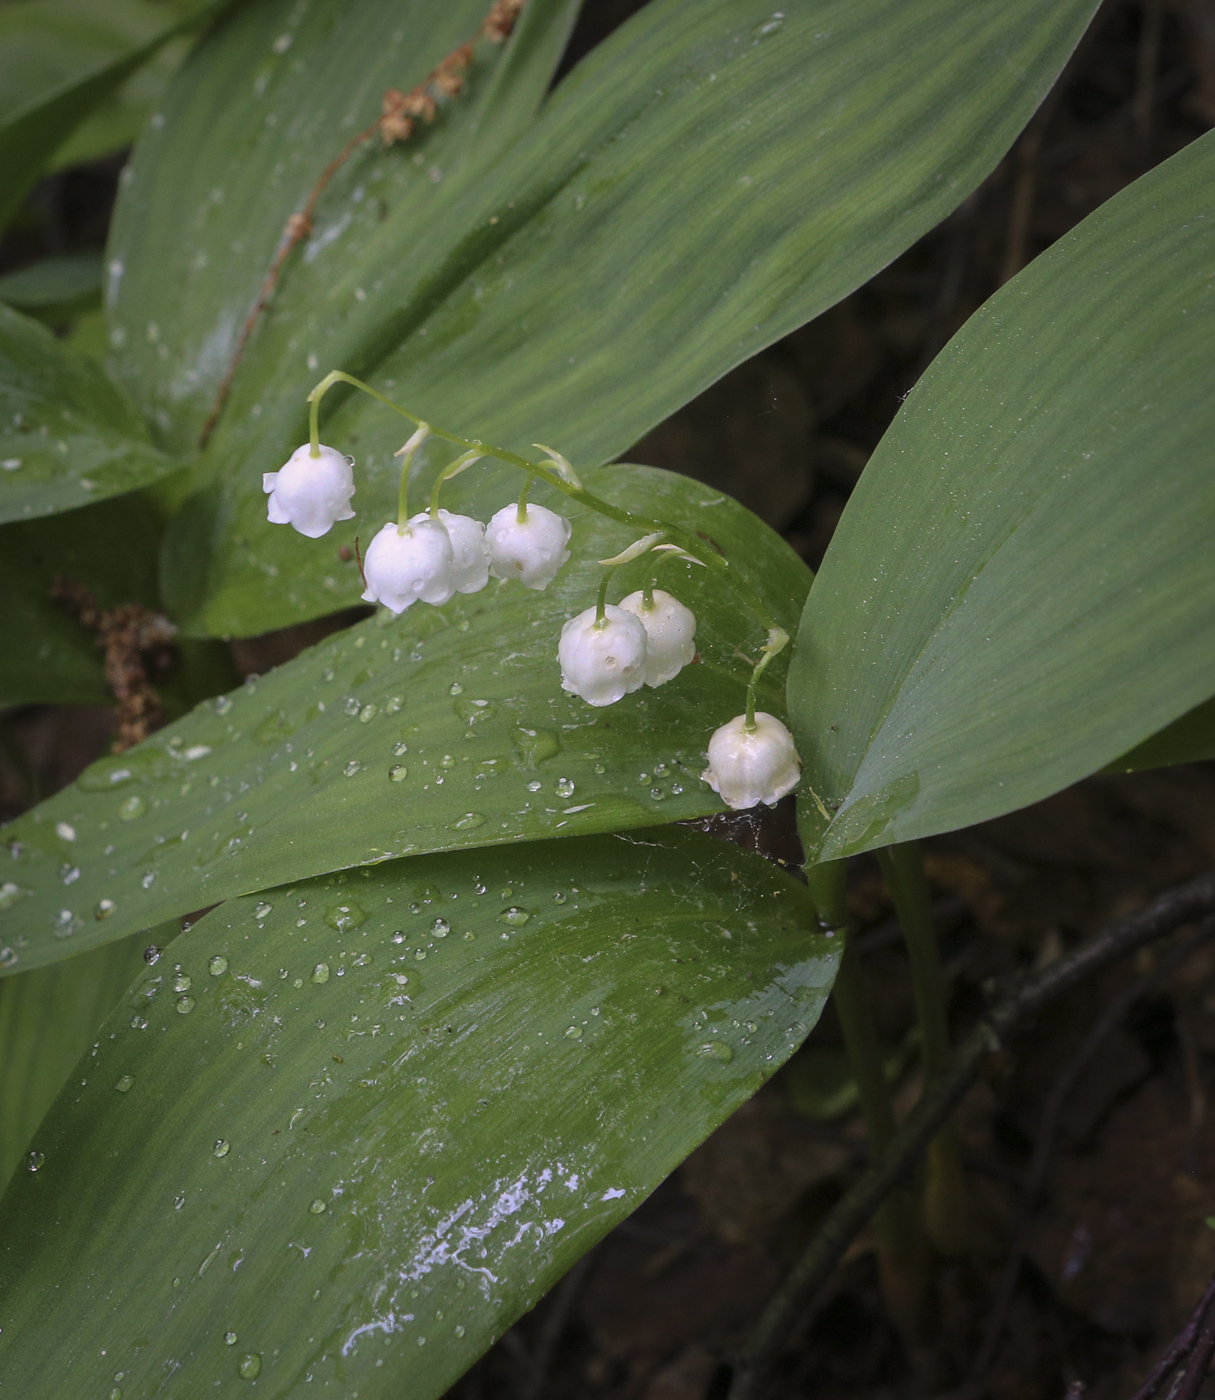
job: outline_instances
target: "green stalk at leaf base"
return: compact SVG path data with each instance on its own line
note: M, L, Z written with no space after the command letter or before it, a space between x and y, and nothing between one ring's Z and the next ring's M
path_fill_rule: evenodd
M857 1089L871 1155L878 1159L895 1134L896 1122L875 1025L856 954L846 941L832 995ZM875 1216L882 1290L893 1319L909 1343L920 1341L926 1329L927 1259L912 1192L902 1189L889 1195ZM809 889L822 921L847 941L849 933L844 881L845 863L837 860L806 868Z
M903 933L910 961L919 1028L924 1079L929 1082L945 1068L950 1055L938 943L919 843L909 842L881 849L877 854ZM965 1254L971 1245L968 1199L955 1128L950 1123L932 1143L927 1154L924 1193L924 1214L927 1233L936 1251L949 1257Z

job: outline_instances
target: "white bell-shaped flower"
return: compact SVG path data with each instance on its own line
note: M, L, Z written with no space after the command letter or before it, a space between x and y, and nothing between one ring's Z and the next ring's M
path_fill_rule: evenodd
M600 707L612 704L644 684L647 641L645 628L635 615L613 605L606 605L603 620L597 620L597 609L593 606L566 622L562 629L558 650L563 689L578 696L592 706Z
M619 607L637 616L644 626L647 636L645 683L652 687L657 687L674 678L682 668L694 659L696 620L691 610L663 590L653 589L651 603L647 605L643 592L637 591L622 599Z
M791 733L780 720L764 712L755 712L753 729L748 729L745 715L740 715L715 731L708 744L709 767L700 775L730 808L738 810L752 807L761 802L773 805L797 785L800 775L800 762Z
M403 531L396 523L387 523L369 544L362 566L367 586L362 598L369 602L380 602L398 615L419 599L436 605L447 602L454 594L452 542L444 525L424 514L412 519Z
M572 528L569 520L544 507L528 503L525 509L525 520L519 521L517 503L507 506L495 513L486 528L486 540L490 554L490 572L498 579L518 579L528 588L544 590L571 555L567 547Z
M355 487L351 465L340 452L322 445L317 456L312 456L310 444L304 444L295 451L280 471L263 473L263 489L268 495L268 518L270 522L290 524L300 533L310 538L317 538L327 533L335 522L352 518L355 513L349 503Z
M452 582L456 592L473 593L481 590L487 585L489 576L489 551L485 538L485 527L472 517L453 514L442 508L438 510L438 518L447 530L453 549Z

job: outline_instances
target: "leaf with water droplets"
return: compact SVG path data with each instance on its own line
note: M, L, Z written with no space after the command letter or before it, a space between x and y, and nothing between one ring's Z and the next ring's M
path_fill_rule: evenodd
M699 817L723 808L699 777L710 732L742 709L749 665L740 648L756 647L766 633L760 618L709 569L664 562L663 585L696 611L700 661L660 688L643 688L609 709L595 709L562 691L555 647L564 619L593 601L602 571L596 562L631 533L582 509L571 511L577 555L542 594L510 582L437 608L420 603L398 618L384 612L160 731L140 746L91 766L77 782L3 830L14 853L7 875L26 892L6 917L6 942L24 936L23 965L31 966L232 896L339 867L436 850L589 833ZM784 626L792 627L809 584L809 570L755 515L703 485L650 468L614 467L612 497L711 535ZM762 707L780 713L783 657L765 675ZM621 570L619 596L639 585L654 565L645 558ZM286 714L292 724L273 745L256 739L267 717ZM359 919L358 908L336 900L329 915L336 928ZM469 726L462 701L486 700L485 718ZM65 889L60 872L68 856L80 875ZM92 917L99 900L110 902L104 921ZM61 823L77 833L70 843L55 834ZM464 693L449 695L457 676Z
M224 904L175 941L171 954L198 996L194 1014L178 1019L158 968L148 968L127 995L151 1024L132 1031L126 1003L110 1019L84 1074L62 1094L34 1140L38 1172L18 1172L3 1208L8 1225L0 1256L0 1372L22 1397L105 1394L120 1355L129 1395L154 1392L172 1362L175 1391L193 1396L238 1383L257 1357L266 1394L292 1395L307 1374L314 1389L378 1400L438 1398L469 1364L790 1055L817 1019L835 971L836 942L815 933L806 890L776 866L699 833L671 827L630 837L593 837L398 861L280 889L261 927L248 897ZM355 890L366 919L355 928L334 929L324 912ZM237 1016L226 997L232 985L258 989L258 1010ZM525 926L499 923L502 905L531 912ZM217 955L230 964L222 979L205 975Z

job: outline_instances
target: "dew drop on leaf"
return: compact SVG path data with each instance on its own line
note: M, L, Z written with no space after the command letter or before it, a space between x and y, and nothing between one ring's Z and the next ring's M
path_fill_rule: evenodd
M327 982L330 977L330 970L328 965L324 963L318 963L314 968L310 980L314 983L319 985Z
M265 919L272 911L273 907L270 903L263 901L257 904L254 910L254 915L256 919L261 920Z
M529 922L531 916L529 912L516 906L513 906L501 912L498 916L498 920L514 927L520 927Z
M228 960L224 955L215 955L209 960L208 967L211 976L220 976L226 971L229 965Z
M192 996L186 995L178 997L175 1007L178 1014L184 1015L189 1014L194 1008L195 1004L195 1000Z
M322 1199L318 1198L312 1201L309 1207L310 1213L317 1215L325 1212L326 1208L326 1204Z
M230 1150L230 1144L227 1140L219 1139L214 1142L213 1155L217 1158L222 1158L227 1156Z
M257 1378L260 1373L262 1363L260 1355L256 1353L249 1353L242 1357L238 1367L238 1373L241 1378L252 1380Z
M391 781L396 782L400 782L406 779L408 775L408 769L406 765L398 764L391 767L388 771L388 775Z
M30 1172L37 1172L45 1164L45 1155L41 1152L37 1150L32 1150L25 1156L25 1165Z
M134 1083L133 1077L129 1075L123 1075L114 1085L115 1090L120 1093L127 1093L132 1087Z

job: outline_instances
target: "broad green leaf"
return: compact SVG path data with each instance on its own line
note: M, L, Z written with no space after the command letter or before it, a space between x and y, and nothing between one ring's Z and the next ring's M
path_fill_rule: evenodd
M1215 697L1203 702L1107 765L1109 771L1124 772L1215 759Z
M436 850L595 832L689 818L723 810L717 797L699 779L711 731L742 710L749 664L766 632L759 617L709 569L674 562L661 565L661 581L697 613L700 659L664 686L635 692L613 707L595 709L561 690L555 650L563 620L593 604L602 570L594 561L619 551L631 534L596 514L571 511L575 556L543 594L509 582L434 608L419 604L396 620L386 611L156 734L144 744L86 770L78 782L3 830L14 854L6 877L17 886L7 924L21 934L19 967L33 966L232 896L337 868ZM792 628L809 583L809 571L755 515L705 487L655 469L619 466L596 474L606 495L708 534L760 592L777 621ZM622 568L613 599L640 586L651 572L652 558ZM778 658L760 704L779 711L783 669ZM68 823L75 841L64 843L59 824ZM65 888L64 868L80 870Z
M106 1394L116 1384L126 1396L240 1394L252 1379L267 1398L321 1391L364 1399L434 1398L784 1061L818 1018L835 971L836 946L815 933L805 888L770 864L696 833L670 830L405 861L229 903L199 922L135 987L48 1116L4 1201L6 1228L0 1264L0 1369L23 1400Z
M967 825L1038 800L1108 763L1215 693L1215 552L1209 547L1215 497L1211 444L1215 435L1215 137L1208 134L1108 202L993 297L948 345L912 394L872 458L842 519L804 613L789 678L790 708L809 784L835 815L824 834L806 831L824 859Z
M100 293L102 278L102 259L100 253L82 253L49 258L15 272L0 276L0 300L25 312L68 306L96 297Z
M303 439L303 394L331 366L366 376L435 423L516 448L542 438L585 468L610 459L736 363L848 293L945 215L990 171L1040 101L1092 14L1092 0L977 6L967 0L827 0L776 13L765 0L654 0L579 65L550 96L530 130L488 168L473 158L454 172L448 159L476 105L452 103L436 127L403 149L365 150L338 173L321 202L313 236L288 264L273 307L247 348L211 450L215 476L165 546L166 590L186 627L216 633L245 633L319 614L335 603L292 540L264 535L261 477ZM414 2L408 24L374 4L353 15L336 0L299 12L281 0L233 16L201 49L167 96L164 126L142 139L112 233L115 369L178 450L196 443L283 228L348 134L373 117L382 87L416 81L468 25L462 5ZM377 516L395 497L391 454L403 437L385 410L352 400L329 420L327 439L360 457L360 504ZM278 34L292 38L285 56L272 50Z
M0 596L5 601L0 617L0 706L33 703L107 704L113 701L106 688L101 654L93 636L51 599L52 582L61 574L87 586L104 609L130 603L157 606L156 561L162 525L158 512L141 495L136 494L55 516L0 526Z
M72 1069L93 1042L103 1021L112 1011L143 964L142 953L147 939L129 938L47 967L5 979L0 985L0 1185L7 1183L32 1135ZM0 948L0 960L8 950Z
M56 152L88 116L114 94L178 32L190 12L201 18L229 1L175 7L185 12L180 19L171 6L151 4L146 0L16 0L0 9L0 225L7 221ZM102 153L85 145L77 152L83 159Z
M134 489L177 469L182 463L153 447L138 411L93 359L58 342L46 327L8 307L0 305L0 522L27 519L67 510Z

